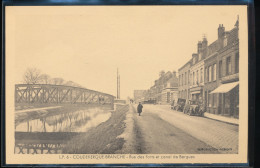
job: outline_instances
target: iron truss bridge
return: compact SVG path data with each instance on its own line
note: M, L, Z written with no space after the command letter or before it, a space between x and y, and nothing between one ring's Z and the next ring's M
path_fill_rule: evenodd
M96 91L84 88L60 85L40 84L16 84L15 87L15 103L37 103L58 104L113 104L114 102L114 98L116 98L112 95Z

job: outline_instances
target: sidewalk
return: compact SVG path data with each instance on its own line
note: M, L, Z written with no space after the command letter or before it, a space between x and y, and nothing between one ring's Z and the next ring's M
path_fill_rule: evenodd
M210 118L216 120L232 124L239 125L239 119L237 119L229 117L222 116L218 115L212 114L205 112L204 115L204 117Z

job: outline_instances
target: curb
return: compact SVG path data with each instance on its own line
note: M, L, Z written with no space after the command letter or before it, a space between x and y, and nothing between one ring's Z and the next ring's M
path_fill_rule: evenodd
M205 119L206 118L207 118L219 121L230 124L235 125L239 125L239 120L237 119L232 119L227 117L219 116L214 114L210 114L206 112L204 114Z

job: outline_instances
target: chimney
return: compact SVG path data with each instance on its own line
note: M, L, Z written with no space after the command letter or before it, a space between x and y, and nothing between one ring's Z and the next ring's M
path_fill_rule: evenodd
M192 56L192 64L195 64L197 61L197 55L199 54L193 53Z
M173 73L173 77L176 77L176 71L173 71L172 75Z
M198 51L196 52L200 53L202 49L202 42L200 40L198 43L198 50L197 48Z
M220 38L224 36L225 30L225 26L224 28L223 24L219 24L218 31L218 38Z
M206 36L204 34L202 44L202 49L206 48L208 46L208 42Z
M197 55L198 54L194 53L192 54L192 58L196 57Z

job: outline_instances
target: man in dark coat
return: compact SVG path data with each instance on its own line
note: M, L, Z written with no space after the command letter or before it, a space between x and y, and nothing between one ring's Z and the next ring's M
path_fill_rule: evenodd
M142 111L143 106L142 105L140 101L139 104L137 107L137 112L139 113L139 117Z

